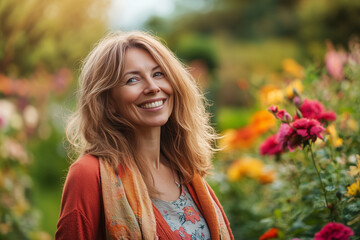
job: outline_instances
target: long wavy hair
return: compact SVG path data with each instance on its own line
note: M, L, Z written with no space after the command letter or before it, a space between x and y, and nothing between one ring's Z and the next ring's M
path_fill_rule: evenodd
M118 85L124 73L124 62L126 50L130 48L140 48L146 50L160 66L171 85L174 91L174 102L173 111L166 124L161 127L161 151L168 161L168 165L174 170L178 171L184 183L190 182L196 172L202 176L207 175L211 166L211 157L215 150L214 145L216 134L209 123L209 116L205 109L206 101L197 84L186 68L160 40L149 34L142 32L116 32L108 35L98 43L85 60L82 67L79 83L79 100L77 110L70 118L66 130L67 138L78 155L90 154L110 163L116 172L119 164L129 168L137 166L144 178L147 174L146 165L135 151L134 147L136 143L134 135L134 125L118 114L111 110L111 90ZM149 190L153 189L149 182L145 181Z

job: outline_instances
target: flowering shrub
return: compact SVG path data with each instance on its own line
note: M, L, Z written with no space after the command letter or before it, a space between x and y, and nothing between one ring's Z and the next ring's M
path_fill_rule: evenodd
M220 198L228 213L235 237L249 239L360 239L360 147L360 135L359 131L360 115L360 42L352 41L349 45L349 53L337 51L332 47L326 55L324 67L319 69L310 66L305 70L290 60L284 61L284 74L287 84L283 86L273 86L260 89L260 100L262 104L268 103L267 108L277 122L257 136L250 147L237 147L234 141L225 142L232 147L218 154L219 169L227 169L227 179L220 173L214 177L214 188L220 192ZM275 176L266 186L257 180L264 169L270 169L268 176ZM258 146L258 152L252 146ZM254 141L261 138L262 142ZM277 94L276 98L270 93ZM245 159L257 159L250 161Z
M37 72L29 79L12 79L0 74L0 164L0 239L23 239L46 240L51 238L49 234L40 230L38 225L40 214L32 205L31 198L32 180L29 174L29 168L33 161L33 158L26 148L25 144L35 136L42 138L46 138L49 134L44 132L44 128L41 124L42 112L38 109L42 109L50 95L49 88L58 96L63 93L71 80L71 72L65 69L61 69L58 73L51 75ZM39 81L35 81L38 76L42 76Z

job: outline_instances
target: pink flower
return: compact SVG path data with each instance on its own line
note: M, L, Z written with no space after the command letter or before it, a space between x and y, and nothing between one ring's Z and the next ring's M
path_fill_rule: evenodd
M301 99L297 96L295 98L294 96L293 102L297 108L300 108L302 104L302 103Z
M304 118L312 118L321 121L329 122L327 121L333 121L336 119L336 115L333 111L325 112L325 109L322 103L321 103L316 100L311 101L307 99L306 98L300 108L300 110Z
M277 135L275 134L266 139L261 145L260 148L260 154L263 155L277 155L282 153L283 151L282 147L277 140Z
M325 58L326 68L329 73L333 78L337 80L341 80L344 78L343 67L344 63L347 61L347 57L345 52L339 51L334 50L331 44L327 47L331 49L326 53Z
M283 148L287 148L292 151L306 141L310 140L315 141L319 137L321 140L322 138L321 134L326 130L321 125L319 121L314 119L302 118L294 121L291 125L282 123L277 134L277 140Z
M278 111L278 107L273 105L269 107L268 110L270 112L274 114L276 114Z
M281 110L277 112L276 116L283 122L284 122L288 123L292 121L292 118L290 114L284 110Z
M340 223L339 223L332 222L327 224L322 228L320 232L316 233L315 236L314 240L349 240L349 237L354 235L354 232L348 227Z

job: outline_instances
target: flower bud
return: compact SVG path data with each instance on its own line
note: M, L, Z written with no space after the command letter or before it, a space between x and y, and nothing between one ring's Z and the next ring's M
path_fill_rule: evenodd
M302 102L300 98L301 97L296 96L293 100L294 105L295 105L299 110L302 104Z
M296 114L299 119L303 117L301 111L298 109L296 109Z
M269 107L268 110L270 113L275 114L278 112L278 107L273 105Z

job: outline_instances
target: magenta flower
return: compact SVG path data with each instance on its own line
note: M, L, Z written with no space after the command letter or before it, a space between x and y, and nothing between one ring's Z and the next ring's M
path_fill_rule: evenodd
M275 134L266 139L261 145L260 148L260 154L263 155L277 155L282 153L283 152L283 148L282 147L277 140L277 135Z
M278 111L278 107L273 105L269 107L268 110L270 113L276 114Z
M277 134L277 140L282 148L287 148L292 152L296 147L300 146L305 142L309 140L314 141L318 138L322 139L321 134L326 130L321 125L319 121L314 119L303 118L295 120L291 125L285 123L281 124L280 128Z
M300 110L304 118L309 118L316 119L316 120L328 122L329 121L334 121L336 118L336 114L332 111L326 112L324 107L322 103L321 103L316 100L311 101L307 99L306 98L300 108Z
M277 112L276 116L283 122L288 123L292 121L292 118L290 114L284 110L281 110Z
M326 224L319 232L315 234L315 236L314 240L349 240L350 237L354 235L354 232L348 227L340 223L331 222L331 223Z

